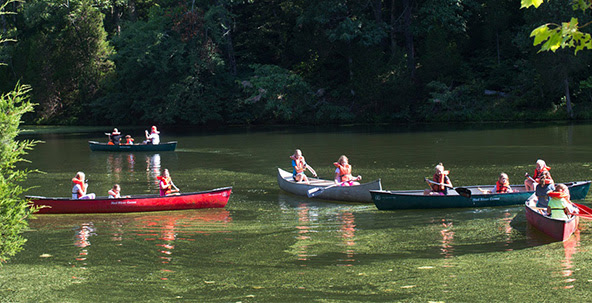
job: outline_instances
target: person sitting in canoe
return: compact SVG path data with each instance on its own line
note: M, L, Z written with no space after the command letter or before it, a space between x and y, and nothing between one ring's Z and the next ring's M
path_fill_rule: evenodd
M125 140L125 145L134 145L134 139L130 136L132 135L126 135L125 138L126 142Z
M78 172L74 178L72 179L73 185L74 183L72 190L72 199L95 199L96 195L93 193L87 194L88 185L88 181L86 180L85 179L85 174L82 172Z
M569 190L567 186L563 184L557 184L554 190L548 193L549 198L550 197L547 208L547 212L551 218L567 220L569 218L568 215L572 212L577 212L577 208L571 203L570 198Z
M119 132L117 128L114 128L112 132L110 133L105 133L105 135L109 136L109 140L108 144L111 145L119 145L122 137L121 133Z
M526 178L524 182L526 191L534 191L539 179L544 171L549 171L550 167L547 166L545 161L539 158L536 162L536 168L535 166L534 176L531 177L527 172L525 175Z
M160 143L159 133L156 126L152 126L151 128L151 132L149 134L147 130L145 131L146 141L144 141L144 144L152 144L156 145Z
M293 155L289 156L292 160L293 174L293 178L295 182L304 182L309 183L309 179L307 177L303 172L307 169L312 173L314 177L318 177L315 171L312 167L308 166L302 154L301 150L296 149Z
M358 181L363 178L359 175L357 177L353 177L352 172L352 166L348 163L348 159L345 155L341 155L337 162L332 163L337 167L335 171L335 182L340 184L340 186L347 186L360 185Z
M179 190L173 183L169 173L168 169L164 169L164 170L161 176L156 176L159 181L159 192L161 197L170 195L174 194L178 194Z
M423 193L426 195L448 195L448 187L452 188L453 186L449 177L448 178L449 171L444 170L444 167L442 163L435 166L435 173L432 181L436 183L428 182L430 189L428 189Z
M480 188L478 188L481 192L485 194L498 193L507 193L518 192L518 190L513 190L510 186L509 182L509 178L507 174L502 172L499 177L494 188L491 190L484 190Z
M109 197L110 198L122 198L121 194L120 196L121 188L119 184L114 184L114 185L111 190L108 191ZM128 198L131 196L124 196L124 198Z
M554 182L549 171L545 169L540 175L538 179L536 180L538 183L535 188L535 193L537 200L536 207L547 208L549 198L548 194L555 190Z

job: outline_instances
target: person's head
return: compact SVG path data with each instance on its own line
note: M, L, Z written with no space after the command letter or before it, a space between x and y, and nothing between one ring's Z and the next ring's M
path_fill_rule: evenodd
M155 133L157 134L160 132L158 131L156 126L152 126L151 129L151 133Z
M545 161L541 159L538 159L536 162L536 167L538 170L542 170L543 168L547 167Z
M348 164L349 160L348 159L345 155L341 155L338 161L338 163L342 164L343 165Z
M130 135L126 135L125 138L129 139L132 137Z
M112 189L113 191L117 192L121 191L119 190L121 189L119 184L114 184L113 188Z
M294 157L298 158L302 156L302 153L300 149L296 149L294 153Z
M84 181L85 177L85 174L82 172L77 172L76 176L74 177L79 180Z
M569 192L568 187L564 184L556 184L555 187L555 191L560 192Z
M440 163L436 165L435 168L435 172L440 174L444 172L444 167L442 163Z
M170 177L170 174L168 169L164 169L162 175L162 176L166 177Z
M120 133L117 128L114 128L112 133L113 135L117 135L120 134Z
M499 179L498 179L501 183L505 183L509 182L509 178L507 174L502 172L499 176Z

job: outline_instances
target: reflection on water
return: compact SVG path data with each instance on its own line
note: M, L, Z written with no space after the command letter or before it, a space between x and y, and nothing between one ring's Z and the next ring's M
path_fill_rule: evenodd
M147 184L151 184L152 185L148 187L151 190L155 188L158 188L158 181L156 177L161 175L161 159L160 154L156 153L158 154L148 155L146 157L146 168Z
M355 237L356 226L354 213L349 209L343 209L339 207L331 208L320 208L304 202L299 202L294 209L286 204L283 204L284 211L289 217L292 212L297 218L297 223L295 227L295 235L296 242L293 246L296 258L300 266L307 266L311 261L329 264L334 264L338 266L351 266L356 262L355 255L356 238ZM339 250L337 254L332 253L337 247ZM324 251L323 256L318 253L319 251ZM337 237L332 236L337 232Z
M346 262L346 264L341 264L339 265L352 266L353 261L355 263L355 248L354 250L356 244L355 239L355 219L354 214L350 211L345 211L337 215L337 217L341 225L339 230L340 236L344 242L344 246L346 258L338 261Z
M573 277L574 271L572 270L573 266L572 257L577 252L580 245L580 231L576 230L572 236L567 240L563 242L564 250L564 258L561 263L562 269L560 272L560 275L566 278L562 281L567 284L559 288L569 289L574 287L574 282L577 280Z
M503 218L501 219L502 223L500 230L504 234L505 238L505 241L504 246L506 246L506 251L512 251L512 248L508 247L512 244L512 239L511 234L513 229L511 225L514 215L507 210L503 212Z
M451 260L454 256L454 248L453 244L454 238L453 224L452 220L442 219L441 222L442 230L441 228L440 233L442 238L440 251L446 261ZM452 266L447 261L444 266Z

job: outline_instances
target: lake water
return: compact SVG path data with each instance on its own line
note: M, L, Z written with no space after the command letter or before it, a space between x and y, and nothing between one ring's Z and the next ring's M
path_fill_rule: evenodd
M393 126L375 127L240 129L210 132L188 130L178 134L162 129L162 141L179 140L177 152L147 153L90 152L87 140L105 140L104 129L40 128L25 132L24 137L44 140L26 157L33 162L26 166L45 172L30 176L30 195L70 196L71 179L78 170L86 173L90 191L104 196L114 183L120 183L123 194L157 193L155 176L168 167L177 187L186 192L233 186L233 193L225 209L122 214L38 215L31 221L24 250L0 268L0 301L13 302L283 302L467 302L500 301L538 302L545 301L589 301L592 288L592 235L589 222L583 221L578 232L564 243L554 242L527 224L522 206L474 209L378 211L373 204L319 202L281 192L276 183L277 166L290 170L289 156L298 147L322 178L333 178L333 163L342 153L348 156L356 174L361 174L365 181L381 178L385 189L425 189L424 177L433 175L433 166L442 161L455 185L493 184L501 171L508 173L512 184L523 182L525 172L533 173L535 160L545 158L556 182L591 179L592 125L491 125L451 126ZM140 139L144 130L119 129Z

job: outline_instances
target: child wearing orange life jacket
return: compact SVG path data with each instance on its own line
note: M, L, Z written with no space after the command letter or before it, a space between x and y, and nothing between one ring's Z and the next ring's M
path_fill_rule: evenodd
M571 203L570 198L569 190L567 186L563 184L557 184L556 188L551 192L547 193L550 198L547 208L547 213L553 218L558 219L562 219L566 220L569 218L568 215L569 213L578 212L578 209Z
M316 178L316 173L312 167L308 166L302 154L301 150L296 149L294 154L289 157L292 159L293 174L293 178L295 182L304 182L308 183L310 181L304 173L307 168Z
M178 189L173 189L173 183L169 173L168 169L164 169L164 170L161 176L156 176L159 181L159 192L160 196L165 196L170 195L175 192L178 192Z
M541 159L536 160L536 165L535 169L534 174L531 178L528 174L526 174L526 178L524 182L526 191L534 191L537 183L540 183L539 180L543 173L543 172L547 171L547 173L550 169L551 168L547 166L545 161Z
M453 186L451 182L449 176L448 178L449 171L444 170L444 167L442 162L435 166L435 173L433 177L433 181L439 184L430 184L430 188L423 193L426 195L447 195L448 187L452 188Z
M87 194L88 183L85 179L85 174L82 172L78 172L74 178L73 177L72 181L74 185L72 189L72 199L95 199L96 195L93 193Z
M352 172L352 168L349 163L348 159L345 155L341 155L337 162L332 163L337 167L335 171L335 183L341 183L340 187L341 186L346 186L361 185L358 181L362 178L359 174L357 177L353 177Z
M130 135L126 135L125 138L126 140L125 145L132 145L134 144L134 140Z
M500 175L496 184L494 192L497 193L512 193L513 191L509 183L509 178L507 174L502 172Z

